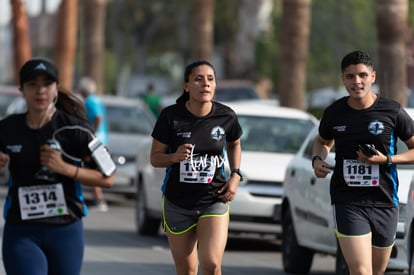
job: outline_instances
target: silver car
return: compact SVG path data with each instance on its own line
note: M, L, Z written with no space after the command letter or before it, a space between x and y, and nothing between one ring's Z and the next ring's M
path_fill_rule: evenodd
M109 134L109 141L108 148L112 157L116 164L117 168L115 175L115 182L112 190L116 192L120 192L128 194L134 194L136 189L135 182L136 177L135 162L136 154L141 146L146 146L147 142L151 139L150 135L154 126L155 118L146 105L142 100L115 96L101 96L106 109L106 113L107 117Z

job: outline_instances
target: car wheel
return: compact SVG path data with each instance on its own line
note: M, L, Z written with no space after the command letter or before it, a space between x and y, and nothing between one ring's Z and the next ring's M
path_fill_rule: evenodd
M146 198L144 189L143 184L137 185L136 205L135 210L136 208L136 219L137 233L141 235L157 235L158 233L161 220L160 218L151 217L148 211L146 204Z
M282 222L282 259L284 271L287 273L300 274L308 274L313 260L313 251L299 245L297 239L294 229L291 216L288 210Z
M411 254L409 265L409 270L408 274L410 275L414 275L414 254L412 251Z
M339 243L338 245L335 267L335 274L340 275L349 275L349 272L348 267L342 253L341 249L339 247Z

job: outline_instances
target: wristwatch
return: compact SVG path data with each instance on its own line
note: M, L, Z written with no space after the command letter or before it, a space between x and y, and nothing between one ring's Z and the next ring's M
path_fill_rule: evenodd
M234 169L232 169L231 172L230 176L233 176L231 175L235 174L239 175L240 179L241 182L243 179L243 177L240 171L240 169L236 168Z

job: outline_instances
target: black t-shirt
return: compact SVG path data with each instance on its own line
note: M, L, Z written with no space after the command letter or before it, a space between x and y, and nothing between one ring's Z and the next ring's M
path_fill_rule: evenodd
M344 172L351 171L358 173L364 171L356 169L366 169L361 166L356 166L351 169L344 160L356 160L357 156L356 152L359 144L374 144L375 148L385 155L395 155L397 152L397 138L405 141L414 135L414 122L398 102L382 97L378 95L376 100L372 106L363 110L356 110L351 108L347 103L348 97L341 98L326 109L322 117L319 128L320 137L329 140L335 139L335 145L336 163L334 172L332 176L330 190L332 203L350 203L360 205L389 207L398 205L398 178L396 165L379 164L379 185L375 187L348 186L345 181L344 176Z
M73 222L85 215L85 206L83 200L82 189L80 183L61 175L57 176L56 182L51 182L37 179L35 175L41 167L40 158L40 146L46 144L47 140L52 138L54 132L64 126L72 126L76 125L81 126L93 133L93 131L88 124L62 111L57 110L50 121L39 129L32 129L27 126L26 121L26 114L18 114L7 117L0 122L0 151L4 152L10 155L9 167L10 173L8 196L4 207L5 217L7 221L17 223L48 223L61 224ZM48 185L58 183L62 183L68 214L66 215L36 219L31 219L22 221L20 213L19 192L20 187ZM73 157L73 159L69 159L62 155L65 161L73 163L79 166L81 163L91 167L96 167L96 164L85 164L85 162L78 161L91 154L88 145L91 137L87 132L77 129L69 129L59 132L55 137L58 142L65 153ZM38 198L26 198L33 199L34 203Z
M160 115L153 130L152 137L162 143L168 145L168 152L174 153L180 145L187 143L193 144L193 151L189 160L167 167L166 174L162 190L168 200L175 204L187 209L201 209L217 201L217 191L226 181L224 170L225 159L226 141L231 142L240 138L242 131L235 112L227 106L213 101L212 111L207 115L202 117L195 116L187 110L183 103L179 103L168 107L163 110Z

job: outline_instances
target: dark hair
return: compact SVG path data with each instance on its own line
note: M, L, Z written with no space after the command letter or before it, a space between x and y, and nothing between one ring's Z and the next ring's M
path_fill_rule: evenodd
M206 65L212 68L215 76L216 74L216 72L214 66L209 62L205 60L197 60L187 65L184 72L184 81L185 83L189 82L189 78L194 68L204 65ZM186 102L189 98L189 94L187 91L183 90L183 91L179 98L177 98L176 102L178 103L182 102L180 103Z
M83 103L77 96L70 92L60 88L58 91L57 100L55 105L56 107L57 108L62 110L69 114L74 116L78 118L83 121L87 122L86 113L85 108Z
M362 51L354 51L344 56L341 63L341 71L343 72L348 66L352 65L363 64L372 68L374 67L373 60L366 52Z

